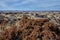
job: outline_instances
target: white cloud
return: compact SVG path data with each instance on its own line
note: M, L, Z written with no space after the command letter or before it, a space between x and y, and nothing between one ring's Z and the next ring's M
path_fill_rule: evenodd
M17 6L26 4L30 4L33 3L34 4L38 1L36 0L24 0L19 3L16 3L12 5Z
M18 7L26 6L27 10L29 8L40 8L40 7L44 8L51 7L56 5L60 5L59 3L60 3L58 0L0 0L0 7L1 7L5 9L15 9L13 8L18 9L17 7ZM13 4L8 4L8 3L12 3Z
M60 4L59 0L58 3L56 0L54 1L48 2L48 1L41 3L39 4L41 5L37 4L38 7L42 7L45 8L54 6L59 5L60 5L59 2Z
M7 7L7 4L6 6L5 1L0 1L0 7Z
M7 5L8 3L6 2L13 2L14 3L20 1L18 0L0 0L0 7L4 7L9 5Z

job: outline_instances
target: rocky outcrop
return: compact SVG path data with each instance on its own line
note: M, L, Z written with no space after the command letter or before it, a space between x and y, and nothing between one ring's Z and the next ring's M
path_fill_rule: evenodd
M0 31L0 40L60 40L60 30L57 25L56 27L55 24L49 21L49 19L45 18L34 19L30 19L26 16L24 16L13 25L11 25L8 29L4 29L1 33ZM6 23L8 21L4 21L1 23Z

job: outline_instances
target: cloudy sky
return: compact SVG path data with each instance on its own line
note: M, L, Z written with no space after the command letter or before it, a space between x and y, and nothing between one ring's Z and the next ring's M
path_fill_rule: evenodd
M60 10L60 0L0 0L0 10L39 10L37 11L42 10Z

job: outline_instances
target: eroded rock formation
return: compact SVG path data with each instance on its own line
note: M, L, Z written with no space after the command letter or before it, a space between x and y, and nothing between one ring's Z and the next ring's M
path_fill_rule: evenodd
M1 31L0 34L0 40L60 40L60 31L57 25L56 27L52 22L49 22L49 20L45 18L37 19L28 19L28 17L24 16L22 16L24 17L13 25L11 25L11 27L7 29L3 29L2 33ZM4 24L8 22L9 21L3 21L2 23Z

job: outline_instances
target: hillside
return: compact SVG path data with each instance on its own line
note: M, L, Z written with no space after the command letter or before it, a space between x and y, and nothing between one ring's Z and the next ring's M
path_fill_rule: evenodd
M6 13L7 12L1 12L0 15L0 40L60 40L60 12L12 12L14 13L10 12Z

